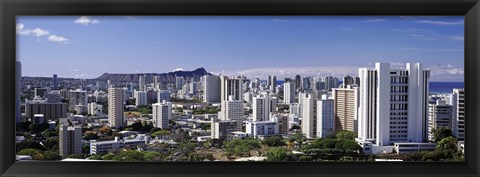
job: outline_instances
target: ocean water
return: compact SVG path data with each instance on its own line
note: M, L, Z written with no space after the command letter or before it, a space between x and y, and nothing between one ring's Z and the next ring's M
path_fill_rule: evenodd
M452 93L454 88L464 88L464 82L430 82L430 89L429 87L430 93ZM277 84L279 85L283 85L284 81L283 80L281 81L277 80ZM341 84L341 81L340 82Z

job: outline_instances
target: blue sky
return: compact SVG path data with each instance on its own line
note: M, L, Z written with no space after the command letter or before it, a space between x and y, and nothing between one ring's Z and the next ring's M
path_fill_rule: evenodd
M140 16L22 16L17 18L17 57L22 63L22 76L50 76L55 73L60 77L95 78L104 73L162 73L181 69L189 71L203 66L208 72L230 75L242 74L247 76L264 78L269 74L275 74L278 78L291 77L297 74L304 76L328 76L358 75L358 67L373 67L375 62L390 62L395 67L404 67L406 62L420 62L432 70L431 81L463 81L464 53L464 16L299 16Z

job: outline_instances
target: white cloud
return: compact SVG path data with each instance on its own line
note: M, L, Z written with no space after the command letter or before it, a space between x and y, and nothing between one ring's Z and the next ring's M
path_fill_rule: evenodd
M370 20L365 20L364 22L368 23L383 22L388 20L386 19L372 19Z
M426 20L419 20L415 22L420 23L430 24L437 25L441 25L445 26L450 25L462 25L464 24L463 20L459 21L452 22L446 21L442 21Z
M62 36L52 35L51 34L48 38L49 41L56 42L64 42L68 41L68 39Z
M86 16L81 16L81 17L75 20L74 23L80 24L82 25L97 24L101 22L97 19L94 19L90 17Z
M20 35L30 35L31 30L28 30L24 29L24 24L20 23L19 22L16 26L16 33Z
M32 30L31 33L32 33L36 36L38 37L48 35L50 34L49 31L44 30L40 28L36 28Z
M177 68L173 70L174 72L177 71L183 71L185 69L181 68Z

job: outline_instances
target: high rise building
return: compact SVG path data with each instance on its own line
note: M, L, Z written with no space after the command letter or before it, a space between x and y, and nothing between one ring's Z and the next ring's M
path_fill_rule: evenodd
M330 91L331 91L332 88L338 88L339 85L338 78L330 76L323 78L323 82L325 83L325 90Z
M146 75L140 75L139 78L139 90L142 91L146 91Z
M301 91L302 85L301 86L302 80L302 79L300 75L296 75L295 78L295 88L299 91Z
M184 77L178 77L177 75L175 85L176 90L181 90L184 83Z
M464 89L453 89L452 101L453 105L453 121L452 130L453 134L457 139L459 141L464 141L465 133L465 100Z
M447 128L451 130L452 128L452 114L453 108L452 110L452 105L448 105L445 100L436 100L436 102L434 103L430 103L429 106L429 115L428 126L429 140L433 140L433 134L432 130L434 129Z
M64 124L59 126L59 155L65 158L70 155L73 154L81 154L82 152L82 127L70 126L66 124Z
M277 110L278 103L279 101L277 97L274 96L270 98L270 103L271 101L270 106L270 112L276 112Z
M162 103L163 101L170 102L171 102L171 98L170 91L166 90L161 90L156 94L158 94L157 101L158 103Z
M202 77L203 87L203 101L206 102L220 102L221 89L220 78L219 76L213 75L205 75Z
M121 88L109 88L108 91L108 120L112 127L118 128L124 126L124 117L123 110L124 106L123 101L123 94L124 90Z
M55 74L54 73L52 82L53 86L53 89L56 90L58 89L58 83L57 74Z
M252 108L253 110L253 121L268 121L271 110L271 103L270 98L267 94L263 94L261 95L257 95L257 96L253 98Z
M197 91L197 82L190 82L189 85L190 89L189 90L189 94L194 95L196 95Z
M428 133L427 123L428 115L428 99L430 70L424 69L422 64L418 63L411 64L407 62L406 69L396 69L390 68L390 63L375 63L375 69L359 68L360 83L360 103L358 123L358 136L360 140L367 141L371 141L377 146L390 146L398 142L411 142L420 143L427 139Z
M311 78L309 77L306 77L302 78L302 90L310 90L312 88L311 85Z
M15 76L16 77L15 80L15 119L17 124L22 122L21 102L21 63L20 61L16 61Z
M276 76L274 75L270 75L268 76L267 85L270 90L275 90L277 84L276 81L277 83Z
M284 103L287 104L295 103L295 96L296 90L295 83L291 83L290 81L285 83L284 84Z
M153 76L153 81L154 87L156 90L160 90L161 88L160 87L159 76Z
M350 85L353 85L355 83L355 79L352 77L348 75L348 76L343 77L343 83L342 83L344 88L345 88Z
M347 130L357 132L357 116L359 104L359 87L352 87L349 85L345 88L336 88L332 89L332 96L334 100L335 125L335 131L342 130Z
M235 100L243 100L243 78L241 77L229 78L226 76L220 76L221 90L221 101L228 101L230 96L232 96L232 99Z
M153 104L152 105L152 111L153 119L155 127L163 129L167 129L169 125L169 120L171 119L172 115L172 103L170 102L162 101L164 102Z
M147 99L147 92L145 91L139 91L135 90L134 93L135 103L136 106L146 106L148 102Z
M74 106L77 105L87 105L87 92L79 89L75 90L71 90L69 93L69 110L74 110Z
M241 100L236 100L232 97L234 96L229 96L229 100L227 101L223 101L221 107L221 111L219 115L219 119L224 120L229 120L236 121L237 123L237 131L241 131L243 126L244 116L244 108L243 101Z
M299 94L302 98L302 117L301 130L304 135L308 138L315 138L316 130L316 104L316 100L313 96L312 94L304 93Z
M214 139L226 139L231 132L238 131L238 126L237 121L229 120L221 120L213 118L211 120L211 138Z
M333 135L334 131L334 100L332 99L328 99L324 94L321 99L317 101L317 121L316 136L320 138L326 138L329 136Z

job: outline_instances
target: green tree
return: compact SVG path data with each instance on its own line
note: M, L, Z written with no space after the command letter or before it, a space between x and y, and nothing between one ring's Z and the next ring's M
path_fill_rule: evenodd
M434 142L438 142L445 138L452 136L452 131L448 128L443 127L439 129L434 129L430 130L433 132L433 138Z
M144 159L147 161L163 161L164 158L163 154L162 154L158 152L144 152Z
M21 151L20 150L29 148L36 149L43 151L46 150L45 147L38 143L34 141L30 140L26 140L20 143L18 143L16 147L17 151Z
M32 156L35 152L39 152L41 153L42 151L37 149L29 148L25 149L23 149L18 152L17 151L17 155L27 155Z
M169 135L172 133L170 131L166 130L159 130L151 134L152 137L155 137L159 135Z
M457 151L457 141L454 137L450 136L445 138L444 138L437 144L436 149L437 150L443 153L446 158L453 158L455 154Z
M335 137L336 139L340 139L355 140L355 139L357 136L357 134L355 132L346 130L340 130L335 133Z
M298 132L294 133L291 137L290 136L288 140L289 142L293 142L300 148L301 148L303 144L306 139L306 138L304 134L300 132Z
M62 158L59 154L58 152L50 151L44 151L44 160L61 160Z
M86 133L83 137L83 139L87 141L94 140L98 139L99 138L97 134L95 133Z
M264 144L270 147L284 146L285 144L285 142L284 142L282 137L280 136L272 136L268 137L265 137L263 141L261 142Z
M145 161L143 153L140 152L135 150L129 150L127 151L122 151L117 155L113 157L113 160L118 161L126 161L130 162L141 161Z
M274 147L270 149L269 149L266 155L267 157L267 161L285 161L289 160L289 156L284 148L278 147Z

